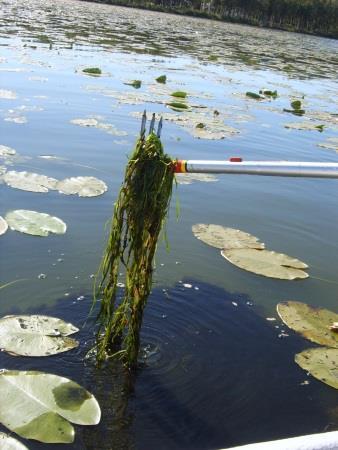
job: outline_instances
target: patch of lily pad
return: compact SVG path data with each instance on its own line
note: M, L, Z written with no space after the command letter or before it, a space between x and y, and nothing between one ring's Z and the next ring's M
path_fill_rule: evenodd
M24 233L37 236L47 236L51 233L58 234L64 234L67 228L66 224L59 218L48 214L29 210L15 210L7 213L5 218L11 230L13 230Z
M74 441L75 431L70 422L80 425L95 425L99 423L101 415L100 407L94 396L80 385L69 379L52 374L34 371L2 370L0 374L0 395L2 400L0 404L0 422L13 432L26 439L33 439L46 443L70 443Z
M8 225L5 219L1 216L0 217L0 235L1 235L5 234L8 228Z
M211 174L185 173L177 173L175 177L177 183L181 185L189 185L194 183L195 182L215 182L219 180L213 175Z
M16 150L15 150L12 148L4 145L0 145L0 157L4 158L10 156L14 156L16 154Z
M338 322L338 314L323 308L315 308L304 303L292 301L288 301L277 304L277 311L282 321L290 328L312 342L331 347L338 348L338 333L333 332L330 328L334 322Z
M196 238L211 246L221 249L244 248L264 249L265 245L259 241L257 237L243 231L236 229L213 224L196 224L192 226L192 232Z
M96 67L89 67L91 68L86 68L81 71L86 74L91 75L97 76L102 74L102 72L100 68Z
M139 89L141 87L142 83L142 81L140 80L133 80L129 82L124 82L125 85L127 85L131 86L136 89Z
M167 77L165 76L167 75L162 75L156 78L156 82L162 84L166 84Z
M15 188L27 191L44 193L50 190L55 190L57 185L58 181L57 179L34 173L24 171L20 172L14 171L7 171L3 177L4 182L9 186Z
M321 143L317 144L319 147L327 149L334 150L338 153L338 138L336 137L331 137L333 138L328 138L326 142Z
M4 99L9 100L15 99L17 98L17 94L14 92L9 90L1 89L0 90L0 99Z
M56 188L60 193L68 195L74 195L76 194L81 197L92 197L101 195L108 190L107 185L103 181L98 179L94 177L71 177L58 182Z
M95 118L88 118L84 119L74 119L70 121L70 123L83 127L92 127L106 132L111 135L118 136L126 136L127 132L119 130L113 125L109 123L101 122Z
M16 356L21 356L40 357L53 355L71 350L79 345L78 341L68 337L70 335L80 331L75 326L58 318L40 315L21 315L17 316L6 316L0 319L0 349Z
M312 342L326 346L324 347L307 349L295 355L295 361L298 365L320 381L338 390L338 378L337 374L338 362L338 314L323 308L315 308L300 302L288 301L277 304L277 312L284 323L293 330Z
M256 274L268 277L286 280L303 279L308 278L308 273L303 270L309 267L306 264L297 259L284 254L264 249L265 250L258 250L250 248L240 248L238 249L230 249L221 251L222 256L230 262L240 268Z
M322 132L324 129L325 125L323 124L316 124L318 123L307 121L309 122L296 122L288 123L284 124L284 127L290 129L302 130L307 131L317 131Z

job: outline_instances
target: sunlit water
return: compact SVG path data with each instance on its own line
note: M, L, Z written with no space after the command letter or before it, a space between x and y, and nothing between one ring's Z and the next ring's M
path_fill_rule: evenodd
M0 216L13 209L32 209L60 217L69 226L65 235L40 238L9 231L1 237L1 283L22 280L0 291L0 312L44 311L81 325L89 310L93 281L104 247L112 211L127 159L141 124L136 112L174 113L165 106L174 90L186 91L193 112L210 117L216 109L225 124L238 131L221 140L198 139L177 123L165 120L162 137L166 151L175 157L187 159L225 159L238 155L251 160L338 161L337 152L318 146L337 136L337 41L289 33L75 1L41 2L1 2L0 7L0 90L12 91L14 99L0 98L0 144L15 148L17 157L0 162L10 170L27 170L61 179L72 176L94 176L108 183L108 193L96 198L66 196L54 191L44 194L26 192L1 184ZM307 375L293 363L294 353L310 345L295 336L278 340L279 322L268 323L265 318L274 315L277 302L292 299L337 310L338 268L338 181L219 175L216 182L177 186L167 227L170 251L160 244L156 259L155 285L143 330L143 367L138 374L133 396L121 395L122 381L114 368L96 373L90 361L82 362L94 336L89 325L82 333L80 350L49 359L29 360L1 355L2 367L40 369L68 376L91 389L102 403L103 417L101 426L78 432L76 443L66 448L208 449L335 428L338 420L332 412L338 401L336 392L312 379L309 385L301 385ZM289 254L308 263L310 278L303 281L277 281L245 272L227 263L216 249L203 244L192 235L191 226L196 223L212 223L238 228L258 236L270 249ZM115 135L98 128L74 126L70 120L93 118L116 127ZM279 98L257 102L246 97L245 92L263 89L278 90ZM301 99L307 114L302 118L282 111L295 99ZM283 125L296 122L324 125L324 131L288 129ZM100 67L104 75L93 77L81 73L85 67ZM140 90L124 84L135 79L143 81ZM154 78L166 73L167 85L159 85ZM180 217L176 220L175 195L180 203ZM29 443L29 448L45 448L42 444ZM182 281L193 286L184 289ZM47 155L57 159L40 158Z

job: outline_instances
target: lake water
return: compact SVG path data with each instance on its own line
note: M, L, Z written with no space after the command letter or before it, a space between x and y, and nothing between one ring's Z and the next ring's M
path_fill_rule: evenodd
M0 1L0 144L16 149L16 156L0 159L0 165L9 170L34 172L60 179L73 176L95 176L109 185L106 194L89 199L63 195L55 191L34 194L1 184L1 216L14 209L31 209L60 217L68 226L64 235L41 238L10 231L1 236L0 283L21 280L1 290L0 313L41 312L58 316L82 326L91 305L92 285L106 241L114 201L123 178L125 164L139 132L142 110L164 116L162 139L166 152L181 159L226 159L235 155L247 160L338 161L338 153L328 147L338 135L337 40L70 0ZM170 251L161 242L157 252L154 290L146 312L142 341L142 367L136 376L134 393L126 395L121 374L114 366L97 371L92 362L83 358L93 342L94 326L92 319L80 332L80 349L47 359L16 358L0 353L1 368L36 369L68 376L94 392L101 404L103 416L100 426L82 429L78 426L76 441L64 449L208 449L335 429L338 423L337 392L309 377L293 361L294 354L312 345L290 332L290 337L278 340L280 321L268 322L265 317L276 317L276 303L285 300L297 300L337 311L338 271L338 180L218 175L213 182L197 181L191 184L179 184L175 190L167 228ZM218 250L195 239L190 228L197 223L212 223L244 230L260 238L269 249L295 256L309 265L309 278L302 281L278 281L240 270L223 259ZM173 91L187 91L190 112L177 113L166 106ZM194 136L196 122L209 123L218 123L215 133L200 139ZM244 95L262 89L277 90L278 98L258 101ZM301 100L306 113L302 118L286 112L292 100ZM103 73L99 78L83 74L83 68L100 67ZM95 119L97 126L82 127L71 122L76 119ZM32 441L27 444L30 449L55 448ZM136 79L143 81L140 90L124 84ZM168 77L165 86L154 80L164 74ZM325 125L323 129L296 129L305 126ZM176 196L180 205L180 217L176 220Z

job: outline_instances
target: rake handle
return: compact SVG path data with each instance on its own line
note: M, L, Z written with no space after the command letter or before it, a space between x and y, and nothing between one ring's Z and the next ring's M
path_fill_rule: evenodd
M179 160L173 161L173 168L175 173L192 173L239 174L251 175L272 176L297 177L316 178L331 178L338 179L338 163L314 162L301 162L279 161L243 161L238 157L223 161L211 160Z

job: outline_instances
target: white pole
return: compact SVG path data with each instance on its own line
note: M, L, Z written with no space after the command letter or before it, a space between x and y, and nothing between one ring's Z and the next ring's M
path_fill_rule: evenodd
M181 161L185 166L186 173L213 173L236 174L258 175L275 176L298 177L331 178L338 178L338 163L310 162L271 161L231 161L193 160Z
M259 443L229 448L226 450L338 450L338 431L329 432L302 436L273 441Z

